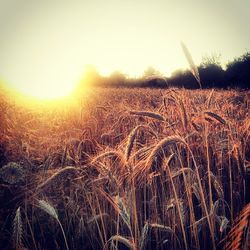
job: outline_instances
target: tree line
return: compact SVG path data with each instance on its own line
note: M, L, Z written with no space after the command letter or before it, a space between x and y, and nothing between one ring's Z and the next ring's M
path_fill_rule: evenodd
M86 84L95 86L114 87L146 87L157 88L180 87L195 89L200 87L193 75L189 70L175 70L170 77L166 77L157 70L152 67L148 67L140 78L131 78L119 71L113 72L110 76L106 77L100 75L96 69L92 66L88 66L84 75L81 81L81 84ZM226 66L224 70L220 62L220 56L216 55L213 55L209 57L204 57L201 64L197 67L199 72L202 88L240 88L245 89L250 87L250 53L246 51L246 53L230 62Z

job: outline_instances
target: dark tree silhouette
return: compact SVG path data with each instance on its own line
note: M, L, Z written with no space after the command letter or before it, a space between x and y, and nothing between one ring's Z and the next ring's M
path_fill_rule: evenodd
M201 80L202 88L226 88L230 87L243 88L250 88L250 53L247 52L242 56L227 64L226 70L223 70L220 61L220 56L215 54L209 57L204 57L202 63L198 68ZM198 88L198 87L190 71L176 70L178 71L173 72L171 76L168 80L171 86L189 88Z
M171 87L181 87L194 89L199 88L199 85L198 85L196 80L193 75L189 70L183 70L179 69L172 73L171 77L169 79L168 77L168 82Z
M249 88L250 86L250 53L248 52L242 55L242 56L227 64L226 77L227 80L230 84L230 86L234 87Z
M226 87L225 72L222 68L221 66L214 64L209 64L211 65L203 66L199 67L199 71L203 88L208 88L215 87L222 88Z
M192 89L200 88L196 80L190 70L177 70L172 73L171 77L167 78L157 70L151 66L147 68L141 78L131 78L119 71L114 71L109 77L104 77L99 74L95 67L91 66L86 67L85 72L81 81L81 86L85 85L89 85L115 87L142 87L159 88L178 87L182 87ZM202 88L227 88L231 87L236 88L250 88L250 53L248 52L237 58L233 61L228 63L225 71L222 67L220 61L220 55L216 54L204 57L198 69L201 82Z
M126 85L126 82L127 76L121 72L117 70L112 73L111 74L108 78L108 80L109 84L113 86L117 86L122 85L122 86Z

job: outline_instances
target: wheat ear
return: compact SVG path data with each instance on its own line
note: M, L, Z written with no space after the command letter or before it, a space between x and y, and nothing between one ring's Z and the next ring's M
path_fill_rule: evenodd
M213 91L211 91L207 100L206 103L208 110L210 107L212 98L214 93L214 89L211 90Z
M48 201L42 200L38 200L38 207L55 219L58 223L60 227L63 234L64 239L65 243L66 249L69 250L68 244L66 238L64 230L58 216L57 212L54 207L47 202Z
M152 134L156 137L158 136L152 131L151 127L143 125L139 125L135 127L130 133L128 137L127 146L126 145L125 156L126 160L128 161L132 151L137 134L140 129L149 129Z
M22 248L23 247L22 242L23 228L21 215L20 208L19 206L18 209L16 211L15 216L13 222L13 234L12 236L13 240L13 244L14 248L18 250Z
M67 175L72 173L73 174L77 174L79 170L74 167L69 166L64 168L63 168L55 173L49 178L45 181L39 185L37 187L38 192L40 190L44 190L48 188L54 181L58 179L64 175Z
M214 112L206 111L205 113L204 111L205 119L209 119L207 120L211 119L221 123L221 124L225 125L226 123L225 119L222 118L222 117L215 113Z
M200 88L202 88L200 78L198 69L193 60L191 54L183 42L181 42L181 46L185 56L189 64L191 72L199 84Z
M130 114L134 115L147 117L155 119L161 121L165 121L165 118L161 115L157 113L153 112L145 111L130 111Z
M161 163L165 155L165 151L167 150L169 146L178 143L185 143L183 139L181 137L177 136L169 136L169 137L162 139L154 148L149 156L147 161L146 163L146 167L149 168L153 167L154 163Z
M136 248L135 244L128 239L122 236L118 235L115 235L111 237L108 242L112 241L110 242L114 243L112 242L117 241L123 244L128 248L132 250L136 250Z

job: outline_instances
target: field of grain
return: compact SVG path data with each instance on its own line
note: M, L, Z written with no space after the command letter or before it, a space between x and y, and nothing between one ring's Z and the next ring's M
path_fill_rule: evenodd
M249 175L250 169L250 92L230 90L194 90L168 89L164 90L140 89L101 89L96 88L73 106L54 107L22 106L9 100L2 94L0 104L0 249L223 249L241 249L249 247L250 189Z

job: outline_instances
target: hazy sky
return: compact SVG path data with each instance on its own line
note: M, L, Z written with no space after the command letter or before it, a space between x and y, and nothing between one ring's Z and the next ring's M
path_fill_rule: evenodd
M66 88L69 82L76 82L80 77L86 64L94 64L101 73L107 74L117 69L134 76L142 74L146 67L152 65L166 75L179 67L188 67L179 43L181 39L189 49L195 62L200 64L202 56L220 52L224 63L244 53L250 49L250 0L146 0L142 1L136 0L57 0L0 0L0 78L18 87L26 84L30 88L36 88L42 84L50 85L59 83Z

